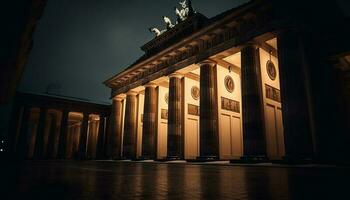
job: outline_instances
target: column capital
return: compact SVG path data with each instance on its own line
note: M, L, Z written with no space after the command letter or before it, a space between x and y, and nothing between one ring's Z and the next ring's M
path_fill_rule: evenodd
M158 86L156 83L152 82L150 82L146 83L145 85L143 85L145 88L150 87L154 88Z
M257 42L253 41L250 41L246 43L241 46L241 48L252 47L256 49L259 48L259 44Z
M184 75L180 73L176 72L175 72L171 74L170 73L169 78L174 78L172 77L177 78L181 78L179 79L183 78Z
M207 59L207 60L202 61L198 63L200 66L208 65L209 66L213 67L217 65L217 62L216 62L212 60Z
M129 90L126 94L127 95L135 96L139 93L133 90Z
M113 100L120 101L124 100L126 98L126 94L120 94L115 96L114 95Z

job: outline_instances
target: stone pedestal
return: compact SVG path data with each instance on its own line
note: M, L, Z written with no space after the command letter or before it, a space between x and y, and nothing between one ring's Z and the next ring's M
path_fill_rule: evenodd
M88 134L89 118L89 113L84 113L83 115L83 119L81 128L80 133L79 150L79 159L86 159L87 147L87 138Z
M168 110L168 130L167 153L167 159L183 159L183 141L182 126L183 122L182 115L183 94L182 87L182 75L174 73L170 75L169 91Z
M60 129L59 142L58 147L59 145L58 152L58 157L61 159L65 159L66 149L67 141L68 123L69 115L69 111L65 110L63 112L62 110L62 115Z
M241 70L242 98L243 129L244 153L244 158L253 158L253 159L266 157L265 129L264 123L263 102L261 79L261 75L259 54L259 50L255 44L251 43L243 47L241 51Z
M145 159L155 159L156 157L156 127L157 105L157 96L156 85L151 83L146 85L145 86L145 93L144 110L143 119L142 140L142 158Z
M136 158L137 138L137 93L133 91L131 91L127 93L126 101L125 120L124 124L123 151L123 158L131 159L135 159Z
M310 120L306 84L307 77L305 72L306 68L303 58L303 52L301 46L301 42L296 32L292 30L287 30L279 33L277 38L278 40L278 52L280 76L282 107L284 131L286 159L296 160L311 158L313 153L312 144L312 140L310 124Z
M217 128L218 124L217 113L217 99L216 90L217 92L216 83L216 63L209 61L204 62L200 63L200 156L197 158L200 160L215 160L219 158L219 138Z

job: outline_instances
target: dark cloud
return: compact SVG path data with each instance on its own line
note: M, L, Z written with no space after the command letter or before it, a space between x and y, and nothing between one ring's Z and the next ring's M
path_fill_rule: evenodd
M40 93L51 91L54 84L54 91L58 91L63 95L89 99L93 101L108 101L110 90L101 83L126 67L142 55L141 46L153 38L152 34L147 31L149 26L163 26L161 16L167 15L174 19L173 7L177 5L178 0L155 0L151 1L137 0L120 1L114 0L105 0L101 1L91 0L61 0L59 1L48 1L44 14L38 25L34 35L34 44L20 86L20 91ZM193 6L197 11L210 17L237 6L249 0L193 0Z

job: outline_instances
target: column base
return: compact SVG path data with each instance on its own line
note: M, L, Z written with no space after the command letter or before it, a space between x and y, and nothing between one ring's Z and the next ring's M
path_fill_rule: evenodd
M217 156L201 156L197 157L194 161L193 159L192 162L207 162L218 161L219 159L219 157Z
M164 160L168 161L179 160L184 160L179 156L168 156L164 158L166 159Z
M119 158L115 158L114 160L132 160L136 158L127 157L123 156Z
M136 158L130 159L133 161L148 161L146 160L151 161L155 160L148 157L138 157Z
M114 158L111 158L111 160L119 161L126 160L130 160L130 159L122 157L118 157Z
M275 162L286 164L309 164L313 163L313 159L304 157L299 157L289 156L285 156L281 159L283 160L275 161Z
M259 155L250 156L246 155L247 156L242 156L241 159L236 159L230 160L230 163L240 163L249 164L260 163L267 162L268 160L268 158L264 155L259 156Z
M151 157L153 156L149 156L145 155L144 156L140 156L140 157L136 159L138 160L155 160L155 159Z

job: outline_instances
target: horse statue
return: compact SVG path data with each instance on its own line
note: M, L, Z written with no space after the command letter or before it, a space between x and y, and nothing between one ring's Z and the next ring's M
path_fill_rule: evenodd
M151 27L150 29L149 27L149 31L155 34L156 38L157 37L166 31L167 30L159 30L159 29L155 27Z
M170 18L166 16L163 16L163 19L166 25L166 29L168 30L174 27L176 25L173 25Z
M163 16L163 19L166 25L166 29L162 30L157 29L159 28L153 27L149 28L149 31L155 34L156 37L160 36L162 34L168 30L174 27L175 25L172 23L170 18L166 16Z
M186 20L187 18L195 13L194 9L193 11L191 0L184 0L179 2L180 6L181 4L181 9L177 9L179 8L175 7L175 12L177 17L176 24ZM163 16L163 19L166 25L166 29L162 30L157 29L159 28L153 27L149 28L149 31L155 34L156 37L160 36L162 34L168 30L169 30L175 26L172 22L170 18L166 16Z
M183 0L185 1L180 1L179 4L181 5L181 9L179 10L176 6L175 9L175 13L177 17L177 19L176 23L179 23L186 20L189 16L193 15L196 12L193 9L191 0Z

